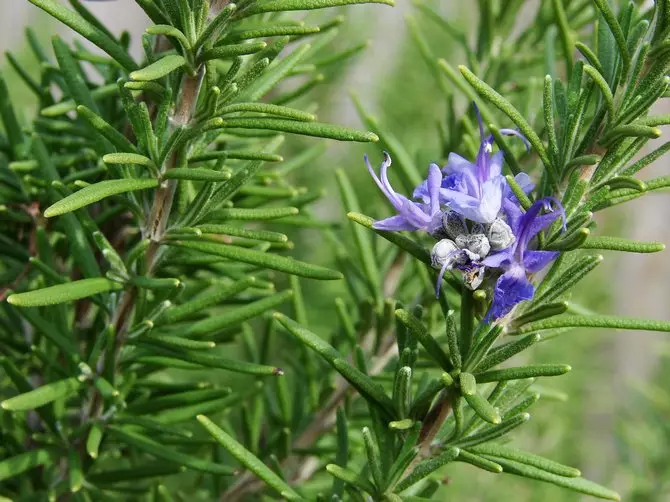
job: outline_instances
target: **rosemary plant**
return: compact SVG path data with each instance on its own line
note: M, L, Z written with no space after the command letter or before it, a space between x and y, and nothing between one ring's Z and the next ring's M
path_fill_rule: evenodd
M101 49L99 53L54 36L51 54L30 29L26 39L41 68L35 76L14 56L7 60L40 104L33 122L22 123L4 79L0 75L0 168L2 284L0 310L1 393L0 497L10 500L260 501L265 500L416 502L449 498L442 481L455 461L498 475L512 474L603 499L620 500L616 492L583 478L579 469L515 447L511 439L530 418L528 411L551 392L536 381L570 372L567 363L521 364L513 358L571 329L606 328L670 331L669 322L597 314L569 301L574 287L601 263L600 249L647 254L665 249L662 244L601 235L593 217L598 212L670 186L667 176L642 182L637 173L668 151L668 142L641 157L640 153L670 117L649 112L670 85L670 0L659 0L651 9L624 2L617 8L604 0L542 0L536 13L524 0L479 2L476 38L443 17L430 3L417 3L407 23L427 73L440 90L448 113L438 128L442 146L428 168L419 164L403 142L355 101L368 133L317 121L311 95L366 44L345 39L343 50L332 51L342 24L364 3L393 4L386 0L135 0L153 23L142 37L143 61L130 57L128 33L117 37L78 0L28 0ZM335 175L348 222L345 233L318 217L319 187L296 187L294 172L313 163L328 145L291 144L295 135L369 143L366 162ZM354 170L366 171L391 205L377 220L361 213L361 188L350 180ZM456 68L424 37L424 26L442 30L461 48L466 65ZM306 252L314 234L329 244L335 264ZM519 28L518 17L535 17L532 24ZM279 155L287 133L290 158ZM327 322L309 325L321 310ZM339 290L316 281L340 281Z

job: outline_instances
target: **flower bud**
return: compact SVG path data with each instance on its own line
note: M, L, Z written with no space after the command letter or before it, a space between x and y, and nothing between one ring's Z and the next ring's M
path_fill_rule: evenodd
M431 252L431 264L433 268L440 269L448 262L452 262L448 265L449 269L456 261L460 253L459 249L453 241L449 239L442 239L435 244Z
M467 226L462 216L453 211L446 211L442 218L442 225L447 236L454 241L458 236L469 233Z
M506 222L500 218L496 218L489 227L487 234L491 250L497 251L505 249L514 243L515 237L512 230Z
M491 249L488 239L484 234L463 234L465 235L460 235L456 238L455 243L459 248L466 250L475 255L475 259L481 259L487 256Z

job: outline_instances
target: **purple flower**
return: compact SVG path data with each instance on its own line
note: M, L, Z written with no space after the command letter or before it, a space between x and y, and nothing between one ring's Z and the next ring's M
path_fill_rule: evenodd
M502 173L503 151L492 154L494 138L492 134L485 138L482 120L478 108L474 104L478 119L481 141L478 154L474 164L456 153L450 153L446 165L442 171L444 175L439 192L440 202L447 205L453 210L469 220L480 223L490 223L499 215L506 186L506 180ZM414 198L425 198L428 194L428 183L423 183L414 192ZM528 146L525 138L518 131L509 129L501 129L501 134L518 136ZM518 176L525 186L530 180L526 174Z
M388 153L384 152L384 160L381 164L379 178L373 169L366 154L365 160L367 168L377 185L394 207L398 214L394 216L375 222L373 228L380 230L395 231L410 230L408 231L423 230L433 233L441 226L442 214L440 210L439 192L442 181L442 175L438 166L434 164L430 164L427 180L424 182L426 186L426 193L422 196L423 202L413 202L406 197L395 192L388 179L387 172L392 162Z
M508 223L516 238L511 246L497 253L490 255L481 261L481 265L493 268L501 268L505 271L499 278L495 286L492 304L485 318L486 323L502 317L511 311L514 306L522 301L532 299L534 292L534 286L528 279L527 274L537 273L558 256L559 252L529 249L530 242L538 233L545 229L557 219L562 216L565 229L565 213L559 201L551 196L537 201L524 214L518 205L509 199L505 201L504 208L507 215Z

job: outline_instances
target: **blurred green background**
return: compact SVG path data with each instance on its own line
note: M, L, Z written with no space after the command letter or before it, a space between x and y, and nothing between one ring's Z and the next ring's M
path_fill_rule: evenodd
M625 501L670 501L670 467L667 456L670 443L670 350L662 335L644 332L574 331L535 347L530 356L539 362L564 362L573 365L572 373L546 383L556 390L557 399L536 404L531 422L514 435L519 447L580 468L586 477L619 491ZM449 61L454 66L467 63L465 57L446 34L417 14L409 1L400 0L394 9L366 5L347 10L348 20L339 38L325 50L335 52L367 40L370 46L350 61L329 67L331 78L301 103L306 107L315 107L322 120L362 128L361 122L352 103L351 92L358 96L366 109L399 138L421 167L442 157L437 122L445 118L446 102L407 31L406 16L414 15L434 54ZM609 251L601 268L579 287L576 300L589 309L604 313L670 319L670 261L667 254L621 256ZM341 224L340 233L348 235L333 176L336 168L344 168L355 182L365 213L381 218L389 209L367 174L361 157L367 152L376 164L382 156L379 145L356 146L328 142L326 152L298 175L297 184L326 191L324 197L316 206L318 217ZM493 501L573 501L585 498L551 486L512 477L491 475L461 463L448 467L444 500ZM626 205L625 210L610 210L598 215L600 229L630 238L670 242L670 198L662 194L645 197ZM10 50L28 67L35 64L23 48L23 28L31 25L48 44L51 33L69 34L24 0L3 0L0 6L0 50ZM132 0L90 3L90 8L117 33L124 29L134 34L134 54L139 57L138 37L148 21ZM341 286L304 281L303 287L310 301L309 320L314 331L328 333L333 319L332 300ZM289 235L300 244L293 253L323 265L334 260L332 249L318 232L288 228ZM475 36L475 3L457 0L427 1L447 19ZM29 94L3 58L0 65L27 124L34 111ZM288 141L283 152L287 158L314 144L317 140ZM538 2L528 1L519 24L533 22ZM668 161L662 159L642 176L646 178L666 174ZM455 104L462 113L470 104L460 95ZM541 72L526 77L543 78Z

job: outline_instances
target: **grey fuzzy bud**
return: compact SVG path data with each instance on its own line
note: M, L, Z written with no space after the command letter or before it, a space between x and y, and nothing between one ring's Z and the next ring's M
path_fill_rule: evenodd
M505 249L515 242L515 237L512 230L506 222L499 218L496 218L491 224L487 233L491 250L497 251Z
M452 240L448 239L442 239L435 244L431 252L431 264L433 268L440 269L448 262L452 262L447 267L451 267L456 261L460 253L458 248Z
M442 223L445 234L451 239L456 239L460 235L469 233L463 217L453 211L449 211L443 214Z
M484 234L466 234L464 235L460 235L456 238L455 243L460 248L468 251L477 257L472 259L481 259L487 256L491 249L488 239Z

